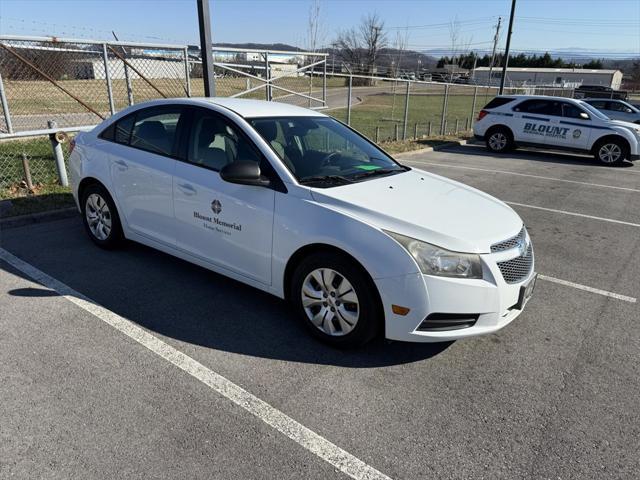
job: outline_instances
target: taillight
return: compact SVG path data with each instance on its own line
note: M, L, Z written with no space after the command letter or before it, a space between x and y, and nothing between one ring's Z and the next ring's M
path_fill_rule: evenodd
M69 142L69 154L71 154L75 148L76 142L74 138L71 138Z
M479 121L485 117L488 113L489 112L485 110L481 110L478 115L477 121Z

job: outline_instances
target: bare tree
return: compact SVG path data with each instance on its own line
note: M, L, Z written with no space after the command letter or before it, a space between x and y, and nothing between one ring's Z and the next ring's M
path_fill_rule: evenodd
M373 75L380 50L387 46L387 36L384 30L384 23L377 14L369 14L363 18L359 27L346 30L339 33L336 43L342 61L350 65L351 70L359 70L367 75Z
M326 31L323 20L320 0L313 0L309 8L307 37L306 46L307 50L314 53L323 45L326 38ZM312 67L308 70L309 76L309 96L312 97L313 83L313 72L316 67ZM318 57L314 56L309 57L309 63L312 64L318 61ZM309 99L309 106L311 106L311 99Z

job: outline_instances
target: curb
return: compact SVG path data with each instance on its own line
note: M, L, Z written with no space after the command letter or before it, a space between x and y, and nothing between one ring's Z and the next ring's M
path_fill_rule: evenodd
M78 209L74 207L67 208L30 214L0 219L0 228L13 228L31 224L47 222L68 218L78 215Z
M472 141L464 140L460 140L458 141L452 141L440 144L433 147L428 147L421 149L398 153L391 155L395 158L400 158L409 157L422 154L441 150L455 146L460 146L468 144L472 144Z

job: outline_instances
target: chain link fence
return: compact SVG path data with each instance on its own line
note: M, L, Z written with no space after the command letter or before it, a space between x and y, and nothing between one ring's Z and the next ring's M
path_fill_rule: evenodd
M0 198L28 195L52 188L58 181L52 146L48 136L36 136L64 129L71 131L94 125L127 106L154 98L195 97L204 95L204 85L199 50L179 45L155 45L32 37L0 36ZM469 134L480 109L499 93L497 87L490 87L379 77L327 72L327 55L322 53L274 51L214 47L214 70L217 96L259 99L289 103L309 108L319 109L356 129L376 142ZM505 89L505 94L572 96L574 90L549 87L524 86ZM53 120L56 130L47 128ZM31 135L23 140L14 137Z

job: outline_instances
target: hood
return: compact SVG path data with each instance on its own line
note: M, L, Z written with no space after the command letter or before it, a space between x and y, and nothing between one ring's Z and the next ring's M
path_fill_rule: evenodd
M454 251L470 253L489 253L491 245L517 235L523 223L519 216L508 206L502 202L480 191L455 181L419 170L415 169L395 175L375 178L357 183L325 189L311 188L312 197L318 202L362 220L379 228L415 238Z
M617 126L623 127L635 133L640 133L640 125L634 123L622 121L620 120L610 120L610 123L612 123Z

